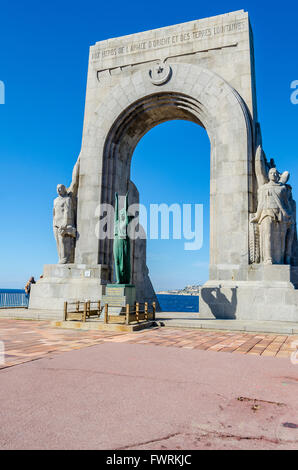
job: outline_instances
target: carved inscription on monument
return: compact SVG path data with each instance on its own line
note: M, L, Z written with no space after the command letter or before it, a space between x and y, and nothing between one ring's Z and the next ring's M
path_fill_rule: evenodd
M214 26L199 30L194 30L178 33L180 34L170 35L165 37L148 40L142 42L123 45L106 49L97 49L92 52L91 57L92 61L111 57L122 56L139 52L143 52L184 43L195 42L195 41L213 38L227 33L240 32L244 31L246 26L246 21L238 21L230 24Z

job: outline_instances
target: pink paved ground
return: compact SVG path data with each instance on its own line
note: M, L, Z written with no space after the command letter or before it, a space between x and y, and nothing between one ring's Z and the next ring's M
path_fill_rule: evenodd
M190 349L153 344L133 344L123 341L106 342L78 350L49 355L23 364L9 367L0 371L0 449L7 449L180 449L298 449L298 365L293 365L289 358L269 357ZM120 335L119 340L125 339Z

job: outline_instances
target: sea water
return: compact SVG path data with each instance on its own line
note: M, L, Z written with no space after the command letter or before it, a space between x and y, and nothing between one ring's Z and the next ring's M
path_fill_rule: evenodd
M157 297L162 311L167 312L199 312L199 296L181 295L176 295L158 294ZM8 306L12 304L7 300L13 298L13 306L22 306L24 303L24 297L25 291L22 289L0 289L0 307ZM3 294L9 294L6 296Z

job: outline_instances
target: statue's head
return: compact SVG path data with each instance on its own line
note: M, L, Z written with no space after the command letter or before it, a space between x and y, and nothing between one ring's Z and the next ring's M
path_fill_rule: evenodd
M65 185L62 184L58 184L57 187L57 192L59 196L65 196L67 192L66 189Z
M277 169L275 168L271 168L269 171L268 175L269 179L269 181L275 182L275 183L279 182L280 175Z

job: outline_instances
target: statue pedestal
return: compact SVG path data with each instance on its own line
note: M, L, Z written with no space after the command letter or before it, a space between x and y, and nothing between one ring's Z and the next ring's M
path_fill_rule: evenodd
M106 294L102 298L102 304L108 304L108 310L110 315L124 315L126 312L126 305L129 304L131 308L135 305L136 299L136 289L134 285L128 284L108 284L106 287Z
M44 265L43 278L38 280L36 284L31 286L29 309L50 310L58 310L63 311L64 302L84 301L88 300L93 301L97 301L101 300L104 293L105 285L108 282L109 270L106 265L96 265L94 266L82 264L58 264L54 265Z
M285 321L298 322L298 267L294 267L287 265L249 265L247 269L247 280L237 281L227 277L222 280L210 280L201 287L200 292L199 306L200 318L249 320L268 321Z

